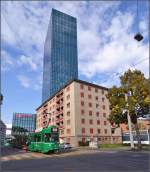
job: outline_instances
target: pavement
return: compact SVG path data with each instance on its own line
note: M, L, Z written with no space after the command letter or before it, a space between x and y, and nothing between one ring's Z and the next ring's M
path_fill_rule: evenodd
M123 172L127 171L132 172L146 172L150 171L149 160L150 160L148 152L135 152L127 150L110 150L88 149L84 149L81 148L58 154L44 154L33 152L26 152L23 150L14 149L4 150L2 152L1 163L2 161L2 171L8 171L6 172L12 171L16 172L16 171L20 172L24 171L51 172L78 172L82 171L93 172L118 172L122 171Z

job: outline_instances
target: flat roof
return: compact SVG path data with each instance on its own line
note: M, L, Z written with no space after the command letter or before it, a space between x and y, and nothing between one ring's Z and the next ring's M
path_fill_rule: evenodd
M37 111L39 109L46 103L54 97L55 97L55 95L61 91L63 89L69 85L73 82L76 82L81 83L86 85L91 86L98 88L103 89L108 91L108 89L109 88L105 87L95 84L85 81L77 79L72 79L74 80L71 80L62 87L56 92L45 101L35 110Z

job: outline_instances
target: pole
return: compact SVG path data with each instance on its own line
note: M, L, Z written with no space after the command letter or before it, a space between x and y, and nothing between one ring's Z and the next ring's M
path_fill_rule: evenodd
M149 54L149 80L148 81L150 86L150 53ZM149 138L149 146L150 144L150 119L149 122L149 126L148 131L149 133L148 132ZM150 20L148 20L148 33L150 37ZM150 2L149 0L148 7L149 7L148 12L148 16L150 16ZM149 113L148 113L150 117L150 103L149 105ZM150 95L150 87L149 88L149 97Z
M134 142L133 137L131 124L131 120L128 108L128 96L129 95L125 94L125 100L127 103L127 114L128 124L130 137L130 141L131 149L134 149Z

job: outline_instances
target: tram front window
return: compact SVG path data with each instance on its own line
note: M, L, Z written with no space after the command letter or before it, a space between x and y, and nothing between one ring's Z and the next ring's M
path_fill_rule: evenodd
M58 133L52 133L52 141L58 142L59 140Z
M45 143L46 142L50 142L51 140L51 135L48 133L47 132L44 136Z

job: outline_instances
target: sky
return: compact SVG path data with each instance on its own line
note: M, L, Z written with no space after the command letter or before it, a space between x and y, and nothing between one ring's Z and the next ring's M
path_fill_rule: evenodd
M41 104L42 98L42 80L43 64L44 44L51 12L51 9L54 8L77 18L78 59L79 80L80 79L100 85L108 87L115 85L119 85L119 76L129 69L140 69L148 78L148 61L149 53L148 24L148 0L139 1L138 12L139 16L137 19L137 6L135 0L127 1L122 0L123 1L64 1L60 2L52 1L2 1L1 4L1 91L4 96L1 112L2 119L6 124L11 124L13 112L32 113L36 113L35 109ZM138 42L134 39L134 35L138 32L138 27L140 32L144 37L144 41Z

